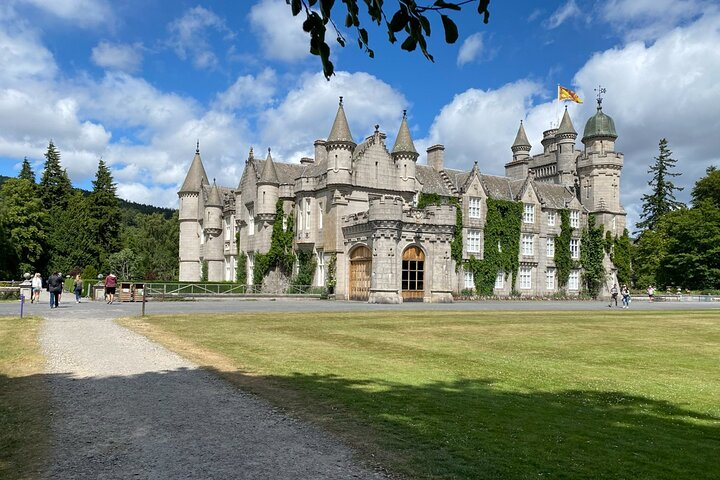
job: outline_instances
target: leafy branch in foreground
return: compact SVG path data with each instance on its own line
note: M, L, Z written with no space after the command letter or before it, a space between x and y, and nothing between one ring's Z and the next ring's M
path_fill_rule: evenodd
M384 0L363 0L370 20L379 26L385 25L390 43L397 43L397 34L404 31L407 36L401 44L402 50L414 51L418 46L427 60L433 61L433 57L428 51L426 38L431 36L431 24L428 14L432 12L438 14L443 26L446 44L456 43L459 35L457 26L453 20L443 12L461 11L463 6L477 2L477 13L483 16L483 21L486 25L490 19L488 7L490 0L465 0L454 2L437 0L430 5L418 5L415 0L397 0L398 8L392 15L387 15ZM336 41L343 48L347 42L345 36L332 18L335 0L286 0L292 11L294 17L305 11L306 18L302 29L310 35L310 53L320 57L326 79L330 78L334 73L334 65L329 59L331 50L326 41L327 25L330 24L336 35ZM374 58L374 51L370 48L368 31L362 26L358 0L342 0L346 13L344 23L345 28L356 30L358 45L370 58ZM319 11L311 9L315 6L319 6Z

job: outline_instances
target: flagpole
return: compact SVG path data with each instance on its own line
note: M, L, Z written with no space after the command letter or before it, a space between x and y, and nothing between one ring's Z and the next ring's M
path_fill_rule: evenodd
M558 110L560 98L560 85L558 82L557 87L557 92L555 105L556 105L555 111L556 109L555 116L556 121L552 128L556 128L559 124L559 112Z

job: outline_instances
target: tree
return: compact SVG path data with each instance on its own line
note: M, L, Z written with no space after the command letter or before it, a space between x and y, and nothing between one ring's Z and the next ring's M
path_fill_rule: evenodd
M66 171L61 167L60 160L60 154L51 140L45 154L46 160L40 183L40 196L45 207L49 209L58 208L63 209L67 206L68 198L72 190L72 186Z
M115 273L120 279L129 280L138 277L137 266L137 256L130 248L124 248L118 252L110 254L106 261L109 271Z
M20 173L18 178L27 180L34 185L36 182L35 174L26 156L23 161Z
M403 32L406 36L400 48L407 51L414 51L418 46L427 60L434 61L428 50L426 37L431 36L431 23L428 14L438 14L443 27L446 43L453 44L458 38L458 30L456 24L445 12L461 10L463 6L477 2L477 13L483 16L483 22L487 24L489 20L489 12L488 7L490 0L464 0L453 2L437 0L431 5L418 5L415 0L398 0L398 9L393 13L387 12L382 0L363 0L370 22L386 28L389 42L394 44L397 40L396 34ZM370 48L368 31L361 25L369 19L361 18L359 0L342 0L345 7L339 14L340 6L334 12L335 0L286 0L295 17L304 11L306 17L302 29L310 35L310 53L320 57L325 77L329 79L334 74L334 67L330 59L330 48L326 41L327 27L329 23L336 34L336 41L343 48L347 42L343 34L332 17L333 12L338 16L345 15L344 27L356 29L358 45L370 58L374 58L374 51ZM318 5L319 11L310 8Z
M108 256L121 248L120 233L120 219L121 213L118 199L116 195L116 186L113 182L112 176L104 161L100 158L92 190L87 198L88 210L88 223L87 227L90 241L90 248L95 258L94 264L102 269Z
M68 198L67 206L63 209L53 208L49 220L49 232L52 232L48 239L48 247L51 254L48 260L49 271L59 271L64 273L79 272L87 265L94 265L96 258L92 249L92 240L88 229L89 213L87 199L80 190L75 190Z
M636 281L635 282L636 286L640 288L645 288L650 285L658 285L657 272L663 259L667 252L667 234L661 222L654 230L647 230L641 234L634 244L632 262L635 272Z
M705 202L709 202L717 207L720 207L720 171L715 166L707 167L706 176L698 180L692 190L691 194L694 206L699 206L700 203Z
M664 214L677 209L683 206L683 204L675 200L674 191L682 191L683 189L674 185L670 178L682 175L678 173L671 172L677 161L671 157L672 153L669 149L667 140L664 138L659 141L659 155L655 159L655 164L650 166L648 173L652 173L652 178L648 184L652 189L651 193L642 196L643 206L643 211L641 215L642 221L637 224L637 228L641 230L653 229L656 225L658 221Z
M45 229L47 221L47 215L36 193L35 186L30 180L22 178L7 180L0 189L0 221L3 225L3 240L9 243L3 249L3 262L12 277L26 272L31 273L41 269L41 258L45 248L46 238Z
M177 278L179 263L179 225L177 211L171 219L166 219L160 214L145 215L139 214L136 218L137 226L128 228L125 235L127 239L126 245L138 256L137 269L140 276L147 280L173 280Z

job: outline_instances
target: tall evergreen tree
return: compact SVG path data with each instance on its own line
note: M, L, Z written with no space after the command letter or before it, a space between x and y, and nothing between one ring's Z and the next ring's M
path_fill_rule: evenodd
M93 190L87 199L88 203L88 235L90 242L90 249L94 252L98 268L101 270L109 255L118 251L121 247L120 231L121 221L121 212L116 194L116 188L110 171L104 161L100 158L93 186Z
M70 196L72 192L72 186L66 171L61 167L60 160L60 154L52 141L50 141L47 151L45 154L46 160L45 165L40 182L40 195L44 205L48 208L59 208L64 209L67 205Z
M26 156L23 161L21 170L18 178L28 180L33 184L37 183L36 182L35 174Z
M7 180L0 189L0 214L4 232L4 240L9 240L8 244L1 254L4 258L0 263L6 265L13 277L26 272L31 273L42 269L42 256L45 248L47 215L35 190L35 185L25 178Z
M664 214L682 207L684 203L676 201L674 191L683 191L683 188L676 187L670 179L681 175L680 173L675 173L671 171L674 167L677 161L671 157L672 153L669 149L667 140L664 138L659 141L659 155L655 158L655 162L647 172L652 174L652 178L648 184L652 188L651 193L642 196L643 206L643 211L641 215L642 221L637 223L637 228L642 231L654 228L659 220Z
M52 209L53 216L51 222L53 226L50 242L51 255L49 259L49 271L58 271L68 274L78 272L87 265L94 263L95 258L88 232L89 215L88 210L88 200L80 190L74 190L68 201L68 205L63 209Z

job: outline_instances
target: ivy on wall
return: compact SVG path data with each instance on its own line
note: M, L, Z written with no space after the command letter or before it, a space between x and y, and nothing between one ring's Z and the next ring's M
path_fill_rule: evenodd
M208 262L204 260L203 260L201 264L201 281L203 282L207 282L208 280Z
M327 267L327 276L326 285L328 289L331 293L333 292L337 281L336 277L337 255L334 251L330 256Z
M298 272L292 279L291 284L295 293L304 293L309 289L312 284L313 279L316 267L316 261L312 251L305 251L301 250L297 252L298 266Z
M481 295L492 295L498 271L503 271L507 275L512 275L512 279L516 280L519 267L519 260L520 232L523 206L522 202L499 200L488 198L486 202L487 208L487 214L484 233L484 257L482 261L472 256L463 264L465 269L473 272L476 294Z
M294 222L292 213L288 217L285 230L283 230L283 219L284 213L282 200L278 200L276 204L276 210L271 238L271 243L269 251L264 254L255 252L254 262L253 281L254 285L261 285L264 278L271 270L278 268L285 276L290 276L295 259L292 248L294 235Z
M462 209L458 199L450 197L444 197L434 193L421 193L418 200L417 209L423 209L430 205L439 206L445 204L454 205L456 208L456 221L453 234L453 238L451 242L451 257L456 263L456 269L458 269L462 262L463 238L462 234L463 226L463 218Z
M602 225L596 226L595 217L591 215L588 218L588 224L587 228L583 230L581 241L581 263L583 267L583 281L584 287L589 294L594 298L599 294L605 277L605 270L603 264L605 249L604 229Z
M570 271L573 267L574 263L571 257L570 245L570 241L572 237L572 228L570 227L569 212L567 209L560 210L561 226L561 232L557 239L555 246L555 253L554 257L557 273L558 283L560 287L566 287L569 278Z

